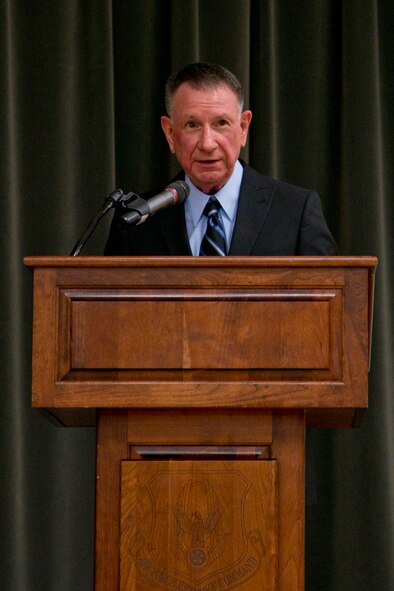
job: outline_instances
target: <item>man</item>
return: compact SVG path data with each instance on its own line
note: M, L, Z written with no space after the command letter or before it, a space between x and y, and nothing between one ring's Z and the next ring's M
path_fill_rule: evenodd
M190 187L190 195L183 204L159 211L142 225L121 228L118 217L125 211L119 208L115 213L105 251L106 255L142 255L149 256L217 254L274 256L281 255L335 255L337 248L325 221L317 193L264 177L239 159L241 149L245 146L252 117L251 111L243 109L243 95L240 83L232 73L220 66L198 63L186 67L166 82L166 115L160 119L171 152L175 155L182 169L177 179L185 179Z

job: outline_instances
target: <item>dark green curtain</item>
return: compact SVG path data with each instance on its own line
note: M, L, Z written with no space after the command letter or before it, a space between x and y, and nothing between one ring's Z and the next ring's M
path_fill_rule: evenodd
M236 72L245 87L248 105L254 113L249 144L243 155L258 171L320 191L328 222L344 255L372 254L379 257L370 384L370 408L360 430L310 431L314 443L318 503L307 508L307 591L394 591L394 418L393 307L394 267L392 258L394 222L393 206L394 78L394 2L388 0L62 0L0 0L0 122L1 269L0 508L0 588L5 591L86 591L93 586L94 429L58 429L30 407L32 280L21 259L26 255L66 255L114 186L138 192L160 186L175 172L158 120L164 109L163 86L169 73L194 60L219 62ZM107 222L102 223L83 254L100 254L104 247Z

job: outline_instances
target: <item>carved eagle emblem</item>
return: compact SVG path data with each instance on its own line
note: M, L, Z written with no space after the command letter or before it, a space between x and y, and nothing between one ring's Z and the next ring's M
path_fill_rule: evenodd
M194 567L206 567L219 558L224 550L224 535L221 521L224 509L220 507L214 491L207 480L197 482L189 481L185 485L177 500L177 505L171 509L176 521L176 537L175 546L183 561ZM190 502L190 498L194 499L193 508ZM197 508L195 504L195 499L199 499Z

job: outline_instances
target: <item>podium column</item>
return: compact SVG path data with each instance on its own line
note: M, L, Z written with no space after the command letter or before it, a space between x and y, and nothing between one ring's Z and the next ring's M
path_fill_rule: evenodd
M185 412L163 410L157 411L120 411L100 411L98 422L95 589L99 591L151 591L166 589L204 590L209 589L241 589L245 591L302 591L304 582L304 411L215 411Z

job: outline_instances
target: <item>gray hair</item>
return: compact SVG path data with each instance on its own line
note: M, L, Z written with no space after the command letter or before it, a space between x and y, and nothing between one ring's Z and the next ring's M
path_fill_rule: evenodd
M173 100L175 93L182 84L186 83L196 89L214 88L220 86L227 86L236 95L240 111L242 111L244 102L244 96L242 87L239 81L235 75L227 69L219 65L203 63L194 63L186 66L177 73L168 78L165 88L165 102L168 115L172 115Z

